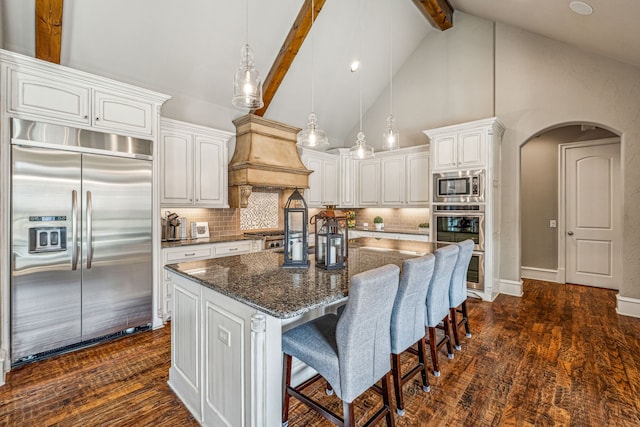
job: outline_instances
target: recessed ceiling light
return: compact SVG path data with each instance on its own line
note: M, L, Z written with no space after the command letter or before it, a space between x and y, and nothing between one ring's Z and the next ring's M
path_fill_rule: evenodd
M593 12L593 8L588 4L581 1L572 1L569 5L570 9L576 13L582 15L591 15Z
M360 65L359 61L356 60L352 62L350 67L350 71L353 72L357 71Z

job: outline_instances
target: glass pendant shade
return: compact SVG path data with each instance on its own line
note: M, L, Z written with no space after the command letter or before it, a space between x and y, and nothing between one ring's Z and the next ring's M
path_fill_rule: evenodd
M308 119L307 128L300 131L297 135L297 146L323 150L329 147L330 144L327 136L325 132L318 128L316 115L313 112L309 114Z
M383 150L395 150L399 148L399 134L395 125L395 118L391 114L387 117L387 121L383 137L382 146Z
M365 136L363 132L359 132L357 135L357 140L355 145L349 149L349 153L351 158L358 159L369 159L374 157L374 149L366 144Z
M234 81L234 94L232 100L233 105L238 108L257 109L262 108L264 104L262 97L262 80L257 70L254 65L253 58L253 52L248 44L241 49L241 64L235 74Z

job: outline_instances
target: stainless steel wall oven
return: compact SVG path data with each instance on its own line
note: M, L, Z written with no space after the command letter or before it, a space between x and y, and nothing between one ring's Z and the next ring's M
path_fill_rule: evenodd
M467 287L471 289L484 290L484 245L485 241L484 228L485 224L484 205L463 204L465 205L434 205L434 218L433 229L434 237L437 247L440 247L470 239L475 243L474 250L467 274Z

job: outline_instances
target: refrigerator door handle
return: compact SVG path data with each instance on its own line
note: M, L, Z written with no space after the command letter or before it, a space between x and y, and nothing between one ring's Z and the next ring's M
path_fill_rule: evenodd
M78 248L78 208L77 191L72 189L72 254L72 269L73 271L77 270L78 258L79 253Z
M92 221L92 196L91 191L87 191L86 195L87 209L86 213L87 223L87 269L91 269L93 254L93 244Z

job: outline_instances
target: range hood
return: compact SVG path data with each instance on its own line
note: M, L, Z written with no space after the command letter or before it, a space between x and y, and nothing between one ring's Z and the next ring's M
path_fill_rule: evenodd
M308 188L308 177L313 171L306 169L300 158L296 144L296 137L300 129L254 115L249 114L232 121L236 127L236 147L228 167L229 197L229 205L233 208L246 207L250 195L254 188L283 189L293 190L295 188L303 189Z

